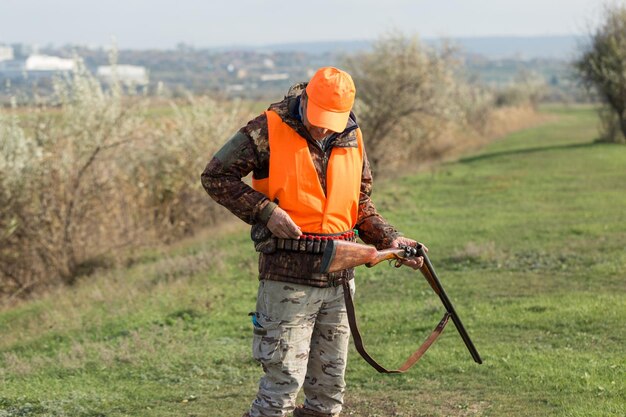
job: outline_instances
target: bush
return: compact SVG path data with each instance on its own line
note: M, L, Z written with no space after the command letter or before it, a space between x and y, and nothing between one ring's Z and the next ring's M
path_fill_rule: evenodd
M2 194L6 201L0 222L5 236L0 254L0 266L3 292L23 291L49 280L61 279L68 283L73 282L80 263L94 247L106 247L107 241L99 239L107 233L116 234L110 230L112 223L104 218L105 211L100 208L109 204L111 191L115 189L114 153L116 149L132 141L139 122L138 116L122 105L121 91L116 86L105 92L79 61L77 71L69 77L54 80L54 96L32 113L18 116L16 106L8 120L0 120L3 147L14 150L3 155L5 160L0 170L2 179Z
M142 206L151 213L150 227L157 232L160 240L167 241L191 234L198 225L214 222L222 211L218 206L208 199L198 180L198 174L216 151L232 133L233 127L238 125L242 119L240 107L235 103L222 104L208 97L195 97L188 95L184 103L171 103L172 116L159 118L150 129L150 135L141 145L141 150L130 154L125 174L137 184L137 197L141 202Z
M23 112L13 99L13 108L0 118L0 296L26 294L34 289L58 282L73 283L80 274L107 263L125 248L157 239L169 241L172 237L191 233L195 224L206 224L215 218L218 209L205 196L196 176L236 122L237 106L230 105L227 111L209 98L190 99L181 105L172 104L172 116L153 119L147 98L134 95L132 89L125 92L115 79L106 89L79 63L77 71L70 76L54 80L54 96L38 100L38 106L30 112Z
M544 80L536 73L527 71L523 71L518 73L512 83L506 87L495 90L495 96L494 103L496 107L517 107L530 106L536 109L541 101L544 95L547 90L547 86Z
M440 158L452 146L449 140L437 143L439 139L450 135L450 131L468 128L480 132L486 124L493 105L493 96L478 85L467 82L460 76L462 65L456 57L456 50L444 41L438 48L428 48L416 37L408 37L401 34L393 34L380 38L374 45L373 50L347 58L344 65L357 84L357 96L355 110L367 141L369 158L374 169L384 169L383 173L399 169L410 162Z

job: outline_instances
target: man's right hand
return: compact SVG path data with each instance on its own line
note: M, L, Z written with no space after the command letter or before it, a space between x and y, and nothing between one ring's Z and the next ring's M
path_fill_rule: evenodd
M298 239L302 234L300 228L295 224L288 214L288 213L279 207L276 207L272 213L267 223L267 227L275 237L286 239Z

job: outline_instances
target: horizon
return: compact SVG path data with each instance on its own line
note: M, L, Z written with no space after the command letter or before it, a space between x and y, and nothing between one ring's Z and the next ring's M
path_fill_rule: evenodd
M72 42L56 44L51 42L45 44L31 43L19 40L10 42L0 39L0 45L24 45L56 49L70 46L97 49L108 49L116 45L118 50L171 50L176 49L183 45L187 47L199 50L209 50L216 49L220 50L229 49L239 49L276 47L294 45L348 44L353 43L371 43L376 42L379 38L364 39L320 40L294 41L259 44L252 43L244 44L227 44L212 46L200 46L179 42L172 46L160 48L122 47L115 41L107 44L90 44L79 42ZM584 33L566 33L562 34L509 35L482 35L478 36L436 37L424 37L414 34L421 40L428 42L442 40L498 40L517 39L521 40L544 39L575 38L583 38L588 35Z
M602 1L576 0L555 0L546 4L541 0L512 0L505 3L494 0L443 0L435 4L426 0L390 0L382 4L375 0L346 0L339 2L328 0L318 0L314 7L295 8L292 3L273 1L261 3L253 0L240 0L215 6L209 2L197 4L189 0L179 0L174 7L168 0L113 0L105 4L73 0L58 0L51 2L40 0L0 0L0 43L21 43L40 46L55 45L88 45L94 47L105 47L114 41L119 49L172 49L181 44L200 49L258 47L281 44L372 41L387 33L395 31L411 36L416 35L423 39L515 37L580 36L599 14Z

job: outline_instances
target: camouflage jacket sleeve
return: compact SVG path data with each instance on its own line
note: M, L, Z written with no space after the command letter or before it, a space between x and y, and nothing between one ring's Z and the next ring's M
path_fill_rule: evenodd
M371 199L373 180L369 162L365 153L364 155L358 215L356 227L359 232L359 237L366 243L373 244L379 249L388 248L393 240L401 234L378 213Z
M266 223L276 205L260 192L256 191L242 180L251 172L259 172L266 171L269 163L269 158L266 115L262 114L251 121L241 129L219 150L208 164L201 176L202 185L208 194L218 203L222 205L248 224L260 222Z

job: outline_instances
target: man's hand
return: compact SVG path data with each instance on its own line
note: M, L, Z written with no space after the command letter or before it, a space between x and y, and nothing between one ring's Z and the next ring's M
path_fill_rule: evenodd
M302 234L300 228L295 224L288 214L288 213L279 207L276 207L273 211L267 223L267 227L275 237L286 239L298 239Z
M418 242L414 240L404 237L398 237L391 243L391 248L398 248L401 246L406 246L417 247ZM400 261L401 264L408 266L416 270L422 268L424 260L423 257L419 257ZM422 246L425 252L428 252L428 248L422 244Z

